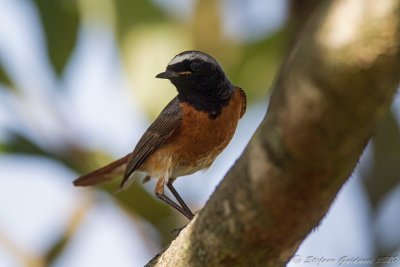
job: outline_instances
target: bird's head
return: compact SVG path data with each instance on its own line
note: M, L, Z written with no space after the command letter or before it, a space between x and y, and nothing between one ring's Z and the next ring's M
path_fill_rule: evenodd
M211 56L203 52L197 51L186 51L177 55L171 60L167 66L166 71L157 75L156 78L160 78L169 79L176 87L179 93L185 95L194 93L195 94L214 96L225 95L225 90L232 90L233 86L216 60Z

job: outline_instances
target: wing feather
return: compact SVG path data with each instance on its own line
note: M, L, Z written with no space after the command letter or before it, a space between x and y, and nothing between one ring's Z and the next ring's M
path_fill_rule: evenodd
M170 101L170 102L162 111L155 121L151 124L147 130L143 135L136 146L128 160L126 169L125 174L120 186L121 189L125 189L127 186L125 186L126 183L131 176L150 155L164 142L181 123L182 117L182 110L179 104L179 99L176 97ZM128 186L131 183L127 183Z
M239 87L235 86L236 88L237 90L238 88L240 95L241 93L242 101L242 107L241 111L240 118L242 118L246 111L247 105L247 98L245 93L243 89Z

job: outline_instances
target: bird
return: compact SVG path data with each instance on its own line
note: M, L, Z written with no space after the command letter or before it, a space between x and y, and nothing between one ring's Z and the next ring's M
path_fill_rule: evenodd
M126 189L133 183L135 172L143 172L147 174L142 182L146 182L155 177L157 180L154 192L157 197L178 211L190 220L195 216L175 189L173 183L178 177L188 175L210 167L218 155L227 147L235 133L238 123L246 111L246 93L239 87L233 85L215 58L201 51L185 51L176 55L168 64L164 72L157 74L155 78L168 79L175 86L178 93L166 106L152 124L148 128L140 139L132 152L121 158L101 168L79 177L72 183L76 186L91 186L114 179L119 176L123 176L118 192ZM178 202L171 200L165 193L166 186Z

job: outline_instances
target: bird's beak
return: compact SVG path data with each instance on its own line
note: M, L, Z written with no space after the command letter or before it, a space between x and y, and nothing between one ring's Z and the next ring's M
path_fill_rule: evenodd
M167 71L160 73L154 77L164 79L170 79L179 77L179 75L177 73L170 71L167 70Z
M170 70L168 70L166 71L161 73L155 76L156 78L169 79L181 77L185 75L193 74L189 71L185 71L177 73Z

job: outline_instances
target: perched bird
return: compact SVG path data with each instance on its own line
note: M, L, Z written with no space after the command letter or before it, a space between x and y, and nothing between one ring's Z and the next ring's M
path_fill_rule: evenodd
M246 95L242 89L232 84L216 60L208 54L198 51L185 51L175 56L168 64L165 72L158 74L155 78L169 79L175 86L178 92L177 96L173 98L142 136L132 153L101 168L78 178L74 182L74 186L82 186L95 185L123 175L119 190L124 190L132 184L135 172L146 172L145 183L153 177L158 178L155 189L155 195L191 220L194 216L172 185L177 177L191 174L210 167L215 159L225 148L233 137L239 120L244 114L246 110ZM179 203L174 202L163 193L165 184Z

